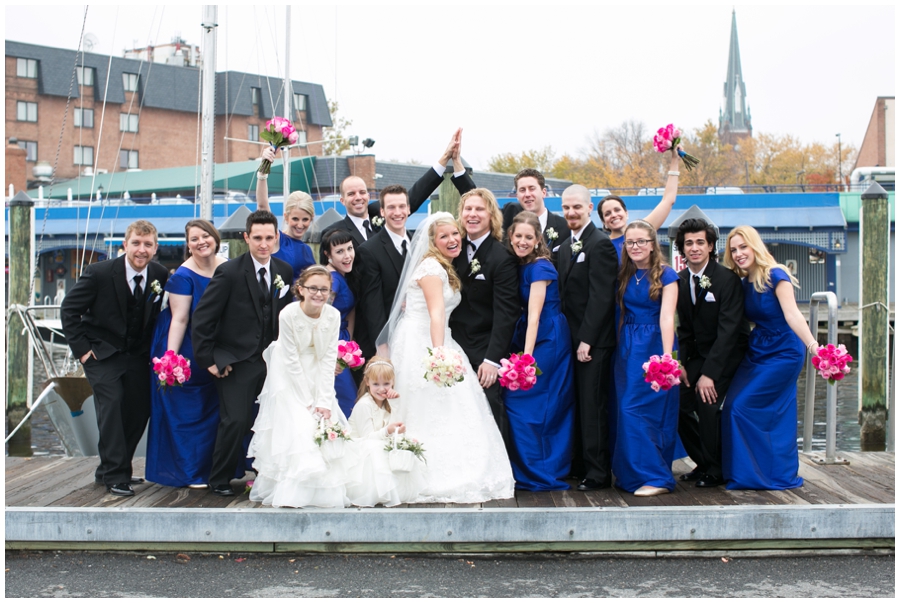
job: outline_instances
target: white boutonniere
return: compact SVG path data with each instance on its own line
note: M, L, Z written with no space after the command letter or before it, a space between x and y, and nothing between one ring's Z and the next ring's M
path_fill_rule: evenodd
M371 221L374 226L380 227L384 224L384 220L383 218L379 216L374 216Z
M703 289L708 289L711 285L711 281L707 275L702 275L699 280L699 286Z
M280 291L286 287L281 275L277 274L276 275L273 281L274 286L276 291Z
M551 242L551 243L557 239L559 235L558 234L555 230L555 229L551 227L547 229L546 228L545 234L549 242Z
M581 250L583 246L583 241L581 240L577 240L572 246L572 253L573 255L578 254Z
M157 295L158 295L162 294L163 290L158 280L154 280L151 284L150 287L153 292Z
M470 271L469 276L474 275L479 272L481 268L479 260L475 259L474 258L470 264Z

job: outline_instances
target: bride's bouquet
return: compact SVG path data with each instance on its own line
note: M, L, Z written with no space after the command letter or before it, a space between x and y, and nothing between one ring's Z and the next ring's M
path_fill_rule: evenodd
M444 346L439 346L434 348L428 348L428 353L422 362L426 370L423 378L439 386L450 387L465 379L465 365L461 354L455 350Z
M648 362L645 362L642 367L645 372L644 377L646 383L650 383L651 388L657 393L661 390L666 391L680 383L681 370L681 366L677 359L677 353L670 354L656 355L651 356Z
M323 457L327 460L335 460L343 457L343 445L345 441L350 439L350 429L339 423L335 423L321 419L317 428L314 434L314 441L321 449Z
M536 363L534 357L529 354L521 353L523 354L513 354L507 359L501 359L501 367L498 371L500 385L512 391L521 390L526 391L532 388L535 384L538 376L542 374Z
M393 472L406 473L413 471L416 457L425 463L424 447L419 441L414 438L409 438L405 435L400 435L395 432L391 438L389 438L384 450L389 453L389 459L390 467Z

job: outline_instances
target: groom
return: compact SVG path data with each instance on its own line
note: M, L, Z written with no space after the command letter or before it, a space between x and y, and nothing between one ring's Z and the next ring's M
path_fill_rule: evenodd
M205 368L215 377L220 404L220 418L213 455L209 484L214 494L221 496L235 496L229 482L243 462L243 440L252 427L254 404L265 382L267 368L261 354L278 336L279 312L294 299L290 293L293 272L289 264L271 256L278 239L278 220L269 211L255 211L248 216L244 238L249 248L248 252L219 266L200 300L192 317L192 337L198 370Z
M463 246L465 251L453 260L453 266L462 283L461 301L450 317L449 324L453 338L465 352L485 393L504 442L508 443L508 422L498 381L498 371L501 359L508 357L514 329L520 313L518 290L518 269L515 257L501 242L502 236L501 228L502 216L494 196L488 189L476 188L461 196L457 219L465 231Z

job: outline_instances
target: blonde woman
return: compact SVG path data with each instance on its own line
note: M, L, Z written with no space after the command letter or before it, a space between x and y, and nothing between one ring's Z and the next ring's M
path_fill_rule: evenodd
M797 421L797 381L808 352L815 353L818 346L796 304L793 290L798 283L785 266L778 264L766 248L757 231L749 226L738 226L728 234L723 264L743 278L745 317L756 325L751 333L748 350L732 381L723 405L722 418L723 476L728 482L727 489L779 490L800 487L804 481L798 476Z

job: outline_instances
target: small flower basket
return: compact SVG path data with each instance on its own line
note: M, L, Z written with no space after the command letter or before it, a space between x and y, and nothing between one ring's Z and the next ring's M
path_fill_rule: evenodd
M190 361L180 354L176 354L173 350L169 350L160 358L152 358L153 370L157 376L157 384L159 388L165 390L171 386L183 386L191 377Z
M428 349L428 353L423 359L422 363L425 369L424 378L438 386L450 387L464 380L466 371L464 362L460 353L450 348L443 346Z
M414 470L418 458L425 463L424 452L424 447L415 439L410 439L403 435L398 435L396 432L389 440L385 448L388 452L390 468L392 472L399 473L408 473Z
M846 348L843 344L836 346L830 343L825 346L819 347L817 353L811 357L812 364L822 378L827 380L829 385L833 385L838 381L843 379L845 375L849 373L851 369L849 363L854 359L847 352Z
M642 367L645 372L644 377L646 383L649 383L654 392L666 391L679 384L681 375L681 366L677 359L677 351L672 354L665 354L661 356L655 355L651 356L648 362L645 362Z
M349 439L349 429L338 423L337 424L321 419L318 427L314 435L314 441L320 448L324 460L329 462L341 459L344 455L344 444L345 440Z

